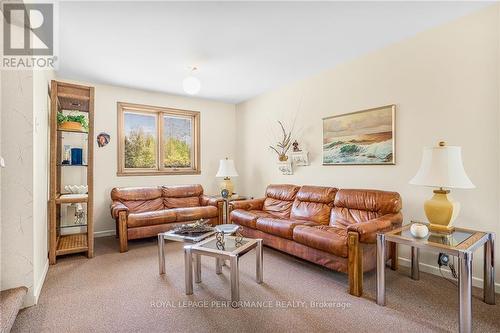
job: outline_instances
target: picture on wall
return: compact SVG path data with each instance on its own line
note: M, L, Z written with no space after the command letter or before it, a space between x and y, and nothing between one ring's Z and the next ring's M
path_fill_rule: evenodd
M388 165L395 164L395 104L336 116L323 118L323 165Z

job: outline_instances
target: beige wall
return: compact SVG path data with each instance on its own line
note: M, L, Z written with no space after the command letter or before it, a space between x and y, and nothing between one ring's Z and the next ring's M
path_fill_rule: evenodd
M34 289L35 303L37 302L49 265L47 256L48 250L48 218L49 178L49 121L50 99L48 95L50 81L54 76L54 71L34 71L33 74L33 180L33 236L33 257Z
M499 40L499 7L496 5L448 24L419 34L413 37L334 68L317 76L292 84L237 105L236 115L238 152L237 167L241 174L239 192L260 197L268 183L314 184L358 188L372 188L399 191L404 199L404 214L406 222L424 219L423 202L432 195L431 189L409 185L408 181L418 170L423 147L435 145L439 140L446 140L449 144L463 146L465 169L477 188L472 190L455 190L452 195L462 203L462 211L455 225L493 231L500 235L499 214ZM396 139L397 164L393 166L322 166L322 118L393 103L397 104ZM296 168L293 176L283 176L277 171L276 158L268 149L270 142L267 129L278 120L290 121L296 116L297 141L310 152L311 166ZM482 252L478 251L475 257L474 273L476 285L482 278ZM424 269L435 272L436 254L423 253ZM497 247L496 265L500 267L500 247ZM408 258L406 249L402 249L402 257ZM500 273L498 269L496 282L500 282Z
M191 98L106 85L100 85L88 84L95 87L95 135L105 132L111 135L111 141L106 147L98 148L94 137L93 140L95 146L94 193L95 199L94 204L95 228L96 236L115 234L115 224L109 212L111 188L119 186L154 186L166 184L183 184L198 183L202 184L207 194L215 194L217 190L217 182L215 177L220 159L234 156L235 146L234 141L235 105L194 98ZM201 175L159 176L134 176L120 177L116 176L117 168L117 102L126 102L199 111L201 112Z

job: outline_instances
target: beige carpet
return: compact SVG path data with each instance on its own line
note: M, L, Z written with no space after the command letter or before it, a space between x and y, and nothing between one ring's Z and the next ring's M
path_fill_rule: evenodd
M264 284L258 285L255 281L255 258L253 250L240 260L240 292L242 301L252 301L262 307L217 308L212 305L223 306L230 297L229 274L228 267L224 267L223 275L215 275L213 258L202 257L202 284L194 284L194 295L184 295L184 270L181 243L171 242L167 243L167 275L159 277L156 244L154 239L131 242L128 253L118 254L118 242L114 237L96 238L96 258L89 260L79 254L59 259L57 265L51 266L37 306L22 310L16 321L13 332L224 332L361 332L393 332L454 331L458 330L457 315L457 289L450 283L439 277L422 273L420 282L409 279L406 268L394 273L387 269L387 307L381 307L375 304L375 273L365 274L365 293L362 299L348 295L346 276L314 265L268 248L264 249ZM475 288L473 303L473 325L476 332L500 332L500 300L497 294L497 305L491 306L481 302L481 291ZM194 301L198 307L189 306L188 301ZM335 307L314 307L323 304Z

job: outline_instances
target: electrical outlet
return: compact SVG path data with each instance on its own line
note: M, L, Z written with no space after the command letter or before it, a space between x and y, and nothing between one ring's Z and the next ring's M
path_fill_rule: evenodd
M3 157L0 157L0 167L5 168L5 161Z
M448 266L449 261L449 257L448 255L443 253L439 253L438 258L438 264L440 267L443 266Z

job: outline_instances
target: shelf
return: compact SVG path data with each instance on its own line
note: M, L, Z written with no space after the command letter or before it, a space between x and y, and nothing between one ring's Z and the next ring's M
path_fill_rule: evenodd
M57 164L57 166L66 167L88 167L88 165L86 164Z
M60 132L76 133L87 134L88 136L88 131L75 130L65 129L59 129L58 127L57 131Z
M57 204L68 203L84 203L88 202L88 194L62 194L56 198L56 202Z
M60 225L59 228L72 228L81 227L85 227L88 225L86 224L74 224L70 225Z
M88 251L87 238L87 233L80 233L78 234L62 235L58 238L56 251L56 255L61 255L75 253Z

